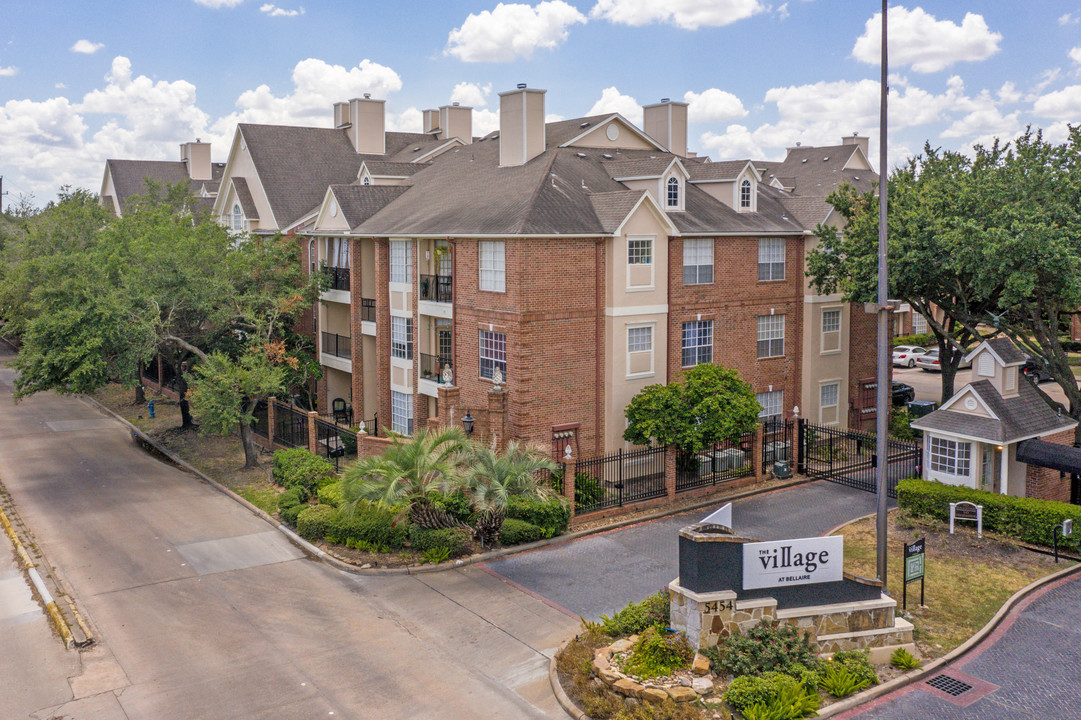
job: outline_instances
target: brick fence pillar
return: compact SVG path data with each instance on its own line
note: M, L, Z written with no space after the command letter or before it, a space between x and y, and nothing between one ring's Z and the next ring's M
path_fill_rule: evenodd
M277 401L276 397L270 397L267 399L268 437L268 449L273 453L275 438L276 416L276 407Z
M756 470L756 480L761 481L767 479L768 471L763 460L763 454L765 427L765 423L759 423L754 432L754 437L752 445L752 449L753 465Z
M454 385L442 384L437 388L438 396L439 416L444 427L451 427L460 424L460 417L465 413L459 410L460 400L460 388Z
M674 502L676 495L676 461L678 453L675 447L669 447L665 448L664 459L664 478L667 497L670 502Z
M318 417L318 412L310 410L307 414L308 440L308 450L314 454L318 454L318 429L316 421Z
M489 434L494 444L495 452L501 452L506 446L506 389L500 386L494 386L487 395L488 405Z

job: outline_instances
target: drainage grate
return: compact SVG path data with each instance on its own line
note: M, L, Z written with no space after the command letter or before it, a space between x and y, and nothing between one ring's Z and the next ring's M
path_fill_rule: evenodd
M974 688L969 684L943 674L940 674L927 681L927 684L954 697L957 697Z

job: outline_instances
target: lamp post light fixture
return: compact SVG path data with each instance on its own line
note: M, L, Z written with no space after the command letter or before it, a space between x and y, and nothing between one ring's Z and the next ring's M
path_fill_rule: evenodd
M473 433L475 418L472 417L468 409L467 408L466 414L461 418L462 426L468 437Z

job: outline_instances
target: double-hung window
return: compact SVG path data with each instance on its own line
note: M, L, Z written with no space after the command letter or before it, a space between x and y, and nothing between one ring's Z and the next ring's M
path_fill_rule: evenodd
M821 344L821 353L828 353L840 351L840 339L841 309L828 309L822 311Z
M758 281L776 281L785 279L785 240L781 238L759 238Z
M714 240L710 239L686 239L683 245L683 272L685 285L698 284L707 284L712 283L714 278L713 255Z
M413 336L412 319L403 317L391 316L391 343L392 357L411 360L413 357Z
M783 410L783 390L756 393L756 399L763 408L759 416L760 419L775 419L781 417Z
M498 368L505 379L507 375L506 360L506 333L480 330L480 351L479 355L480 365L480 377L488 379L492 379L496 368Z
M779 357L784 355L785 315L780 314L774 315L765 315L757 317L757 358Z
M505 241L481 241L478 243L479 249L479 288L484 291L505 292Z
M924 334L928 332L928 325L926 317L919 312L913 311L912 325L913 333L916 334Z
M414 428L414 419L413 398L412 394L391 391L392 429L395 432L404 435L412 435Z
M404 241L392 240L389 245L390 251L390 283L408 284L412 282L411 277L411 271L412 259L410 249L410 241Z
M930 440L930 467L932 471L963 477L970 474L971 442L959 442L939 437L932 436Z
M652 262L652 256L653 242L652 238L633 238L628 240L628 265L650 265Z
M690 367L700 364L712 362L713 336L713 320L691 321L682 323L682 367Z

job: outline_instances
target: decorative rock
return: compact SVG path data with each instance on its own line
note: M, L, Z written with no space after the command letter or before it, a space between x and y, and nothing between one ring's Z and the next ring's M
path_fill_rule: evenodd
M691 671L696 675L706 675L710 670L710 663L709 659L699 653L696 653L693 660Z
M606 660L611 659L612 652L609 647L603 647L595 650L595 655L603 655Z
M629 638L627 639L620 639L613 643L609 648L612 653L621 653L630 651L635 643Z
M370 563L366 563L362 565L360 569L370 569L372 566L372 564Z
M645 688L642 692L642 700L653 703L661 703L668 698L668 694L664 689L651 687L649 688Z
M691 678L687 677L682 677L678 679L678 685L685 687L691 687L692 683Z
M703 677L696 677L692 682L692 688L698 695L705 695L713 691L713 684L710 679Z
M639 684L626 678L622 678L615 682L612 686L615 691L623 695L636 698L640 696L644 688Z
M595 655L593 662L593 667L598 671L602 669L606 670L610 668L610 663L607 657L604 653L598 652Z
M612 685L620 680L622 678L609 668L597 669L597 675L601 680L610 685Z
M693 689L680 686L678 687L668 688L667 691L668 695L677 702L689 702L697 699L698 695Z

